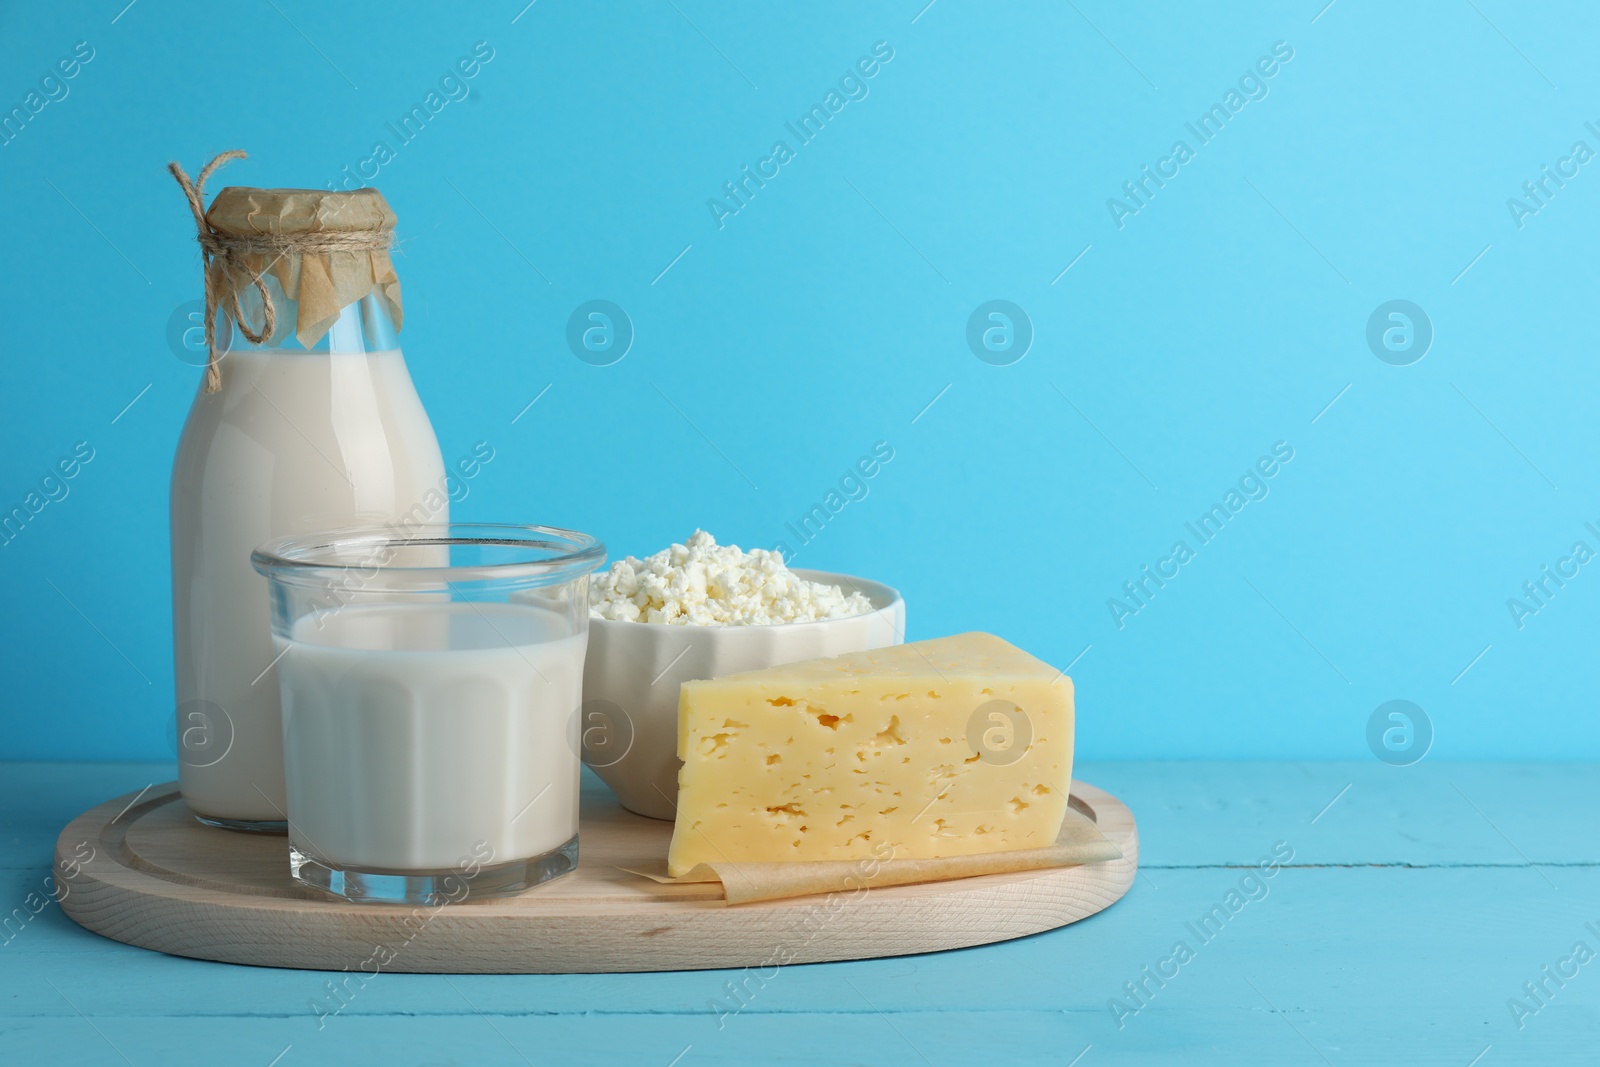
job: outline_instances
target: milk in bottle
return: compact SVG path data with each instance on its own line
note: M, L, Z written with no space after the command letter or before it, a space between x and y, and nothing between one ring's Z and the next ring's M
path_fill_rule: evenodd
M448 522L448 494L440 450L399 348L400 292L387 252L395 217L378 191L333 192L224 188L199 222L208 272L208 310L215 305L213 362L195 399L178 447L171 483L171 534L180 791L200 820L234 829L283 830L286 820L283 745L267 583L251 568L251 550L274 537L347 526ZM200 188L186 186L193 207L200 203Z

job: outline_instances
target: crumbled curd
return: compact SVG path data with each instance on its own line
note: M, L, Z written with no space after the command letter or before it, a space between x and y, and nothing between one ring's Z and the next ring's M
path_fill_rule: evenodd
M591 584L591 616L600 619L668 624L714 626L772 624L837 619L864 614L874 609L862 592L844 593L840 586L808 581L789 570L779 553L757 548L745 553L737 546L718 546L710 533L698 530L683 544L675 544L642 560L631 556L612 564L608 571L595 576Z

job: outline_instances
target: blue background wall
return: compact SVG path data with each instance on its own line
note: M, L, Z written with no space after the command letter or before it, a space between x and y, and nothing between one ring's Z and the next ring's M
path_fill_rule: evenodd
M401 216L406 354L448 459L485 439L497 450L457 516L567 524L601 534L615 553L648 553L703 526L725 540L770 547L879 440L895 457L798 555L799 564L852 571L904 589L913 639L981 627L1071 669L1079 688L1081 754L1092 757L1365 757L1367 717L1387 699L1414 700L1432 719L1436 757L1600 757L1595 702L1600 563L1587 565L1519 628L1506 602L1580 540L1599 551L1594 287L1600 162L1586 163L1538 207L1521 189L1582 142L1600 151L1600 73L1591 61L1600 15L1581 3L1236 3L1217 13L1174 4L924 2L791 5L710 2L399 4L391 17L301 0L233 6L110 3L8 6L0 16L0 106L14 108L81 41L94 57L1 148L0 505L14 507L80 440L96 458L0 552L6 757L160 758L171 711L166 495L170 459L200 372L167 339L169 320L200 293L192 219L163 165L238 146L252 153L215 184L324 186L386 142L398 151L374 179ZM568 315L597 297L625 308L637 338L620 363L593 367L566 346ZM977 358L965 339L973 310L995 298L1021 306L1035 335L1024 358L1004 367ZM1434 336L1421 361L1392 366L1367 344L1368 318L1396 298L1422 307ZM1209 545L1185 530L1279 441L1294 455ZM879 42L894 55L809 145L785 130ZM389 131L479 41L494 55L408 145ZM1279 43L1293 54L1207 145L1187 129ZM1120 628L1107 601L1183 539L1196 555ZM1180 139L1194 156L1121 227L1106 203ZM784 139L795 157L720 227L707 201Z

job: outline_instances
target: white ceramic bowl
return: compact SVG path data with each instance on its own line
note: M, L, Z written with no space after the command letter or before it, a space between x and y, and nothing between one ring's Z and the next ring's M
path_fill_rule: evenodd
M674 819L680 763L677 754L679 683L899 644L905 631L905 604L897 591L885 585L835 573L796 569L797 576L863 593L873 605L872 612L843 619L783 624L720 627L658 624L591 619L585 667L581 726L584 761L608 784L626 808L641 815L668 820Z

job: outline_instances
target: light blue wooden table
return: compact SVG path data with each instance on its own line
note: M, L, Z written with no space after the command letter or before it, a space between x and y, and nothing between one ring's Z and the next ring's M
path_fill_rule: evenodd
M175 776L161 764L0 764L0 875L9 921L0 950L0 1063L9 1064L459 1064L928 1064L1359 1064L1496 1065L1600 1062L1600 954L1600 820L1600 767L1571 764L1423 764L1401 769L1378 764L1104 763L1080 766L1077 775L1125 799L1140 821L1144 869L1127 897L1107 912L1062 930L999 945L916 957L788 967L757 990L738 1015L717 1015L731 972L557 976L378 975L321 1027L312 1003L324 997L324 973L230 966L171 957L114 943L75 927L53 904L28 917L28 894L43 891L56 834L72 816L101 801ZM1276 848L1294 856L1271 880L1250 880L1250 868ZM1230 914L1197 936L1202 916L1232 903Z

